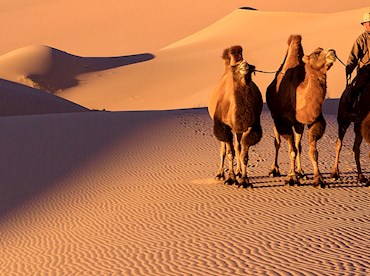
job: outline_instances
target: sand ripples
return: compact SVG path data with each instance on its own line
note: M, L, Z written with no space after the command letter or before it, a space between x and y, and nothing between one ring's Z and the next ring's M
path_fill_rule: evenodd
M346 188L315 189L310 184L300 187L283 186L283 177L272 179L266 176L270 165L265 161L273 151L271 140L271 122L264 114L266 144L256 148L250 162L259 166L250 166L251 180L255 183L256 189L239 189L225 185L212 179L218 164L218 143L214 141L210 119L204 109L192 111L176 111L166 117L168 128L150 128L148 133L134 133L129 148L124 140L116 144L115 150L101 156L85 167L60 182L56 188L35 198L7 215L0 223L1 230L0 275L28 275L33 274L64 275L366 275L370 268L368 239L370 232L369 198L370 190L361 186ZM311 164L305 164L308 172ZM201 126L202 133L196 129Z

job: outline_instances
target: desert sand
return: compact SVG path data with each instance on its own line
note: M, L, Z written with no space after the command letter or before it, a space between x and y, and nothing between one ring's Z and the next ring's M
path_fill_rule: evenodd
M276 71L284 58L287 39L292 32L302 34L304 51L308 54L317 47L334 48L339 58L345 62L353 41L364 30L359 23L364 12L369 11L368 1L279 1L273 4L268 1L201 1L130 1L124 4L120 1L73 1L20 0L5 1L0 10L0 19L4 41L0 47L0 275L370 275L370 211L369 207L370 189L357 181L356 166L352 151L354 136L352 126L345 138L340 160L341 179L336 181L329 178L335 155L334 150L337 133L336 115L339 98L345 86L344 67L338 60L328 74L328 94L323 109L328 128L318 144L320 168L329 188L319 189L312 187L312 167L307 154L307 136L303 140L303 166L309 177L298 186L285 186L285 177L289 169L287 145L284 140L279 160L283 176L275 178L268 177L274 154L272 120L266 105L261 116L263 139L250 151L249 174L254 189L244 189L226 185L214 179L219 163L219 144L212 132L212 121L207 111L207 101L223 72L222 49L238 43L244 47L244 57L259 70ZM361 147L361 161L364 175L370 178L369 159L370 145L364 141ZM257 73L253 78L264 96L266 88L274 74Z

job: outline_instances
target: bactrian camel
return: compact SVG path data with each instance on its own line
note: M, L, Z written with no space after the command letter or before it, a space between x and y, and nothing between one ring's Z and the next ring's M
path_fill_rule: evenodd
M370 80L369 80L365 89L362 93L359 103L359 112L358 116L352 116L347 112L350 102L350 92L353 84L356 80L356 77L352 83L348 85L342 94L341 98L339 103L337 116L338 128L338 136L336 144L336 152L335 161L331 173L331 178L336 179L336 180L340 178L339 167L339 158L345 134L348 128L353 121L354 125L355 138L353 148L354 155L357 168L357 181L363 183L367 182L367 178L363 175L360 162L360 147L362 142L361 125L362 122L369 112L370 110Z
M245 188L252 187L247 174L247 170L249 155L249 148L259 142L262 136L262 130L260 122L260 118L263 102L261 93L256 84L252 81L251 76L255 68L254 66L250 65L243 59L241 46L237 45L224 50L222 58L225 60L225 71L209 101L208 110L210 115L214 121L214 136L221 142L220 151L220 166L216 178L219 180L224 180L228 185L236 184ZM226 155L228 160L228 175L225 180L225 172L224 163ZM236 168L234 171L233 162L236 157Z
M288 142L288 147L290 162L290 168L287 181L290 185L300 184L299 177L306 177L301 166L301 138L304 131L304 126L308 125L308 137L309 149L308 153L314 169L314 187L325 187L325 183L319 170L318 161L317 141L323 136L326 126L326 122L322 114L322 105L324 101L326 93L326 82L327 72L336 60L335 50L331 49L325 50L319 47L309 55L304 55L303 47L301 43L302 37L299 35L291 35L288 41L288 49L283 63L277 72L274 79L267 89L266 94L266 100L274 122L275 144L276 153L275 158L270 175L276 176L280 174L278 163L278 153L281 141L280 136L284 137Z

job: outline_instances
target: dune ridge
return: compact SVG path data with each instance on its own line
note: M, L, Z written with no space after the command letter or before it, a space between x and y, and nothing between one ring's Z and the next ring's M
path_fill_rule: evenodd
M38 46L32 46L17 50L10 56L18 62L5 62L7 55L0 57L0 77L21 82L20 76L25 76L24 83L53 91L57 95L91 109L105 109L114 111L127 110L160 110L201 107L205 106L217 80L222 73L223 67L220 56L224 48L238 43L243 46L245 59L262 71L275 72L280 65L286 52L286 42L290 34L299 32L302 36L304 49L307 55L317 47L334 48L339 58L345 61L354 40L361 31L358 17L369 8L356 9L327 14L315 13L279 12L237 9L211 25L189 36L152 53L118 57L114 59L101 57L89 58L82 58L50 48L42 48L46 51L56 53L44 62L38 61L40 74L32 74L36 66L26 70L17 69L14 64L20 63L22 67L27 59L33 60L36 56L21 57L25 52ZM337 61L328 75L328 98L339 98L345 86L344 66ZM263 93L273 78L272 74L256 73L255 81ZM274 21L274 28L279 31L270 31L266 22ZM98 66L91 59L100 60L107 65ZM143 62L125 62L131 57ZM48 67L52 60L54 66ZM337 22L342 22L339 29ZM257 35L264 32L268 35Z

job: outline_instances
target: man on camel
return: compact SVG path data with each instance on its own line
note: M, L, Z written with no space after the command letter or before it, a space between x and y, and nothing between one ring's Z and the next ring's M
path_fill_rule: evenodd
M359 110L358 109L359 102L367 83L370 81L370 12L365 13L361 22L365 29L365 31L360 35L358 37L354 43L347 62L346 69L347 85L351 78L351 74L357 66L357 74L351 85L352 85L350 96L351 103L349 107L348 113L354 116L356 116Z

